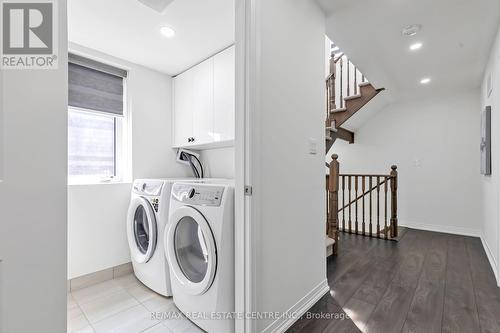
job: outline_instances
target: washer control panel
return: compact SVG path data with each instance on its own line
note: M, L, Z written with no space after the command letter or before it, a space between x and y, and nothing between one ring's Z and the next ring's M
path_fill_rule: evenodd
M141 194L141 195L158 196L161 194L162 188L164 183L163 181L155 180L136 180L133 185L133 189L134 193Z
M218 186L197 186L193 184L185 184L179 183L173 185L172 190L172 197L173 199L187 204L203 206L221 206L222 196L224 191L224 187Z

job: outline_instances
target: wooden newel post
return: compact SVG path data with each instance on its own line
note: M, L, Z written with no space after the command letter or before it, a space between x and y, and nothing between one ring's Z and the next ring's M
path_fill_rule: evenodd
M328 189L329 193L328 233L329 237L335 240L334 250L334 254L338 253L337 252L338 242L338 200L339 178L339 170L338 155L334 154L332 156L332 160L330 164Z
M390 173L391 179L390 177L391 199L391 221L390 219L391 227L391 238L398 236L398 230L397 207L397 197L398 177L397 166L392 164Z

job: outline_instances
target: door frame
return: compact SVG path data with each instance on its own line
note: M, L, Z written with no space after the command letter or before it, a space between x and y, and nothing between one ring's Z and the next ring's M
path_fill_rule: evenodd
M257 207L250 193L245 195L247 185L251 187L253 192L258 190L252 179L260 179L252 171L252 163L251 156L259 156L255 150L258 146L251 143L258 138L258 133L251 133L252 123L258 121L251 111L259 101L259 91L257 86L260 63L260 43L258 17L258 0L236 0L235 5L236 87L235 142L235 278L235 312L243 317L235 321L235 333L253 333L256 329L256 321L250 318L256 309L256 282L257 270L256 259L258 252L257 225L250 222L254 216L258 216Z

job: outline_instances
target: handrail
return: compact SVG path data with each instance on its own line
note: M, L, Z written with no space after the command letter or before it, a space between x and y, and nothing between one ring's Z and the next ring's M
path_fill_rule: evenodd
M334 77L335 73L333 72L329 74L325 80L328 84L329 79L330 80Z
M344 53L341 53L335 60L334 58L334 63L335 63L341 59L344 55Z
M340 177L344 176L359 177L393 177L392 175L388 174L356 174L352 173L354 174L339 174Z

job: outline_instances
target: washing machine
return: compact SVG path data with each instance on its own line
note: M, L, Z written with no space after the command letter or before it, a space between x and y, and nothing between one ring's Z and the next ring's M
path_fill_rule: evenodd
M127 233L131 256L131 260L136 277L147 287L164 296L172 296L168 263L166 261L163 243L163 236L168 222L171 190L172 184L179 181L193 183L231 182L230 180L205 178L206 179L188 178L174 178L170 179L138 179L134 181L131 196L131 200L128 211L127 224Z
M203 184L175 183L172 187L168 228L164 235L164 241L165 251L170 268L170 272L174 303L191 321L204 330L211 333L234 333L234 319L226 315L235 312L234 297L234 184L226 182L224 183L207 183Z
M136 277L147 287L160 294L166 296L172 296L170 282L169 269L163 249L163 234L168 221L171 189L173 182L181 180L187 182L193 182L198 180L193 178L191 179L139 179L134 181L131 195L131 199L128 211L127 224L127 233L131 256L131 260Z

